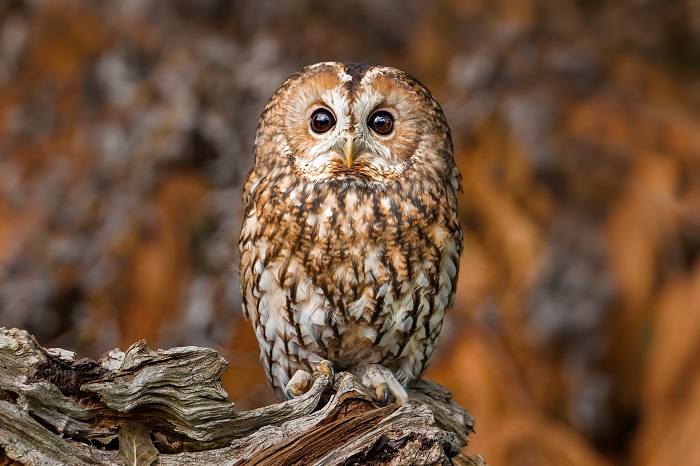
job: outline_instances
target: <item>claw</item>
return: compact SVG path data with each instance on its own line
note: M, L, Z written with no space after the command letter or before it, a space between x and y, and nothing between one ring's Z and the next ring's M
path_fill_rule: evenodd
M335 377L335 372L334 368L333 363L327 360L321 360L317 365L317 371L325 374L330 376L331 380L331 382L333 382Z
M388 404L389 400L389 389L387 384L385 383L380 383L376 388L376 393L378 398L381 402L381 406L385 406Z
M358 375L364 385L374 390L379 401L383 401L385 406L388 402L390 393L396 401L397 406L408 402L408 396L405 388L399 382L391 370L379 364L370 364L365 366L361 366L356 369L356 375Z
M292 399L302 395L308 391L311 385L312 376L309 372L302 370L297 370L295 373L286 385L283 391L287 398L288 399Z

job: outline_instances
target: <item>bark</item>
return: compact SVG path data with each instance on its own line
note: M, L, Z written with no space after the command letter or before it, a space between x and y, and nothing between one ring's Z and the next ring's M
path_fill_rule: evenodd
M98 361L76 358L74 353L65 350L43 348L25 331L1 328L0 336L0 464L51 465L248 465L407 464L438 465L457 464L477 466L485 464L479 455L467 457L459 453L473 430L474 421L466 410L451 400L451 393L435 383L422 380L409 389L410 401L402 405L379 406L372 393L352 374L340 372L332 382L328 375L316 374L311 389L299 398L250 411L236 412L219 380L229 364L211 348L185 347L153 351L142 341L134 344L125 352L116 349L105 354Z

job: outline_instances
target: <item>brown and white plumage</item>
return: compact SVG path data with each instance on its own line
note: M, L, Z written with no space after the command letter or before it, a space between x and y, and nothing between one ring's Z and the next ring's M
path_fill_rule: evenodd
M435 347L445 310L452 306L462 243L455 192L461 179L454 163L450 132L439 105L421 83L401 71L387 67L329 62L308 66L288 79L275 93L263 112L256 136L255 164L246 181L243 198L246 211L240 239L240 271L244 313L253 323L261 348L261 358L269 380L281 398L291 381L305 380L294 373L311 373L319 362L330 361L336 370L346 370L358 374L368 386L386 384L397 399L406 397L403 388L422 375Z

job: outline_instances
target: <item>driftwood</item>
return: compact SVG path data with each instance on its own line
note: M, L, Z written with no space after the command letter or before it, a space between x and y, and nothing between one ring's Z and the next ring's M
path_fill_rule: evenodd
M236 412L219 380L229 364L212 349L192 347L153 351L142 341L133 345L125 352L113 349L97 361L75 358L75 354L66 350L42 348L26 331L0 328L0 464L53 465L249 465L404 464L443 465L447 464L484 465L482 457L460 455L460 447L466 445L474 423L470 415L452 400L447 390L430 381L420 381L409 390L410 401L403 405L378 406L373 394L353 375L340 372L332 383L328 375L316 374L312 388L300 398L245 412Z

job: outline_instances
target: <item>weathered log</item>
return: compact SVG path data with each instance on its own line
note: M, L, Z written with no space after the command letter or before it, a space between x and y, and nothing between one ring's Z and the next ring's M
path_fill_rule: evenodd
M44 349L26 331L0 328L0 464L51 465L151 465L173 465L400 464L442 465L451 464L484 465L479 455L468 457L460 454L460 447L465 446L474 424L470 414L451 400L450 392L433 382L420 381L409 389L410 401L402 405L379 406L374 395L352 374L341 372L331 381L328 375L316 373L312 388L300 398L245 412L236 412L219 380L229 364L212 348L185 347L153 351L141 340L126 351L112 350L96 361L76 358L74 353L60 349Z

